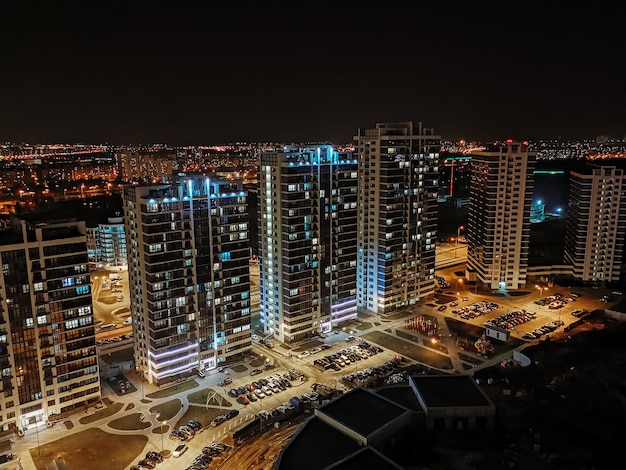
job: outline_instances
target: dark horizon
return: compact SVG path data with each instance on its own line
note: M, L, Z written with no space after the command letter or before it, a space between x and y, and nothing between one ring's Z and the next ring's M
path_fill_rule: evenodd
M315 142L350 143L360 129L374 128L377 122L416 121L431 129L445 141L548 140L592 140L602 135L621 140L626 134L626 92L618 16L608 3L596 2L595 9L579 11L569 7L550 17L543 8L503 13L494 8L484 12L473 6L430 6L421 13L429 18L418 27L368 31L311 29L278 22L264 28L240 28L208 21L205 15L184 5L125 10L121 14L101 6L85 11L43 5L6 18L0 34L4 73L0 75L4 111L0 116L0 142L68 142L125 144L216 145L237 142Z

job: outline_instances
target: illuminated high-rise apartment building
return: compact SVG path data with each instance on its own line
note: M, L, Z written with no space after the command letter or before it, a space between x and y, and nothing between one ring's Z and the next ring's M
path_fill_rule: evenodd
M351 152L339 152L328 144L306 148L287 148L283 151L262 153L259 170L259 260L261 307L261 323L264 333L286 343L291 343L319 333L330 331L339 324L356 317L356 237L358 185L357 164Z
M570 172L570 184L564 255L565 261L572 265L573 276L578 280L595 282L602 285L620 281L624 252L624 243L626 232L626 200L624 196L625 182L624 170L611 165L589 164L585 171Z
M467 278L491 289L515 290L524 288L526 283L529 253L531 208L534 185L534 171L536 164L536 154L529 151L528 144L524 142L505 141L489 145L486 150L472 153L470 192L470 203L466 233L468 246L467 263Z
M54 415L65 414L99 401L101 396L90 279L87 258L85 223L73 219L59 220L43 219L34 214L27 217L10 216L2 220L0 231L0 259L2 266L0 277L0 368L2 372L0 402L0 422L3 431L12 428L22 430L54 420Z
M247 195L240 182L213 180L205 176L181 174L165 177L163 184L144 186L128 185L124 187L123 197L128 253L128 269L135 358L136 367L150 383L163 384L194 373L198 369L211 368L240 359L251 349L250 288Z
M89 263L99 269L124 270L127 268L127 252L125 230L123 218L121 214L114 217L108 217L107 223L100 223L93 227L87 227L87 243Z
M424 128L421 123L401 122L397 123L378 123L374 129L368 129L355 137L359 177L358 253L357 302L359 308L378 314L386 314L406 308L433 292L435 283L435 256L437 236L439 157L441 138L429 128Z

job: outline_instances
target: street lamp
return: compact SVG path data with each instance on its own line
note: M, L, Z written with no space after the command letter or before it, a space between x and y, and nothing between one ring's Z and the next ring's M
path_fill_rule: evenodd
M463 230L466 228L463 226L459 226L457 229L457 236L456 243L458 246L460 235L461 230Z
M164 444L163 439L164 429L163 429L166 423L166 421L162 421L161 424L161 452L164 452Z
M454 254L454 258L458 257L457 256L457 250L459 242L460 234L461 230L464 230L464 226L459 226L457 229L457 236L455 242Z

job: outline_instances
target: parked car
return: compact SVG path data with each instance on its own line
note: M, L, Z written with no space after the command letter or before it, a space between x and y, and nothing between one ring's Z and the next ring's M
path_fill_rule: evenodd
M179 457L185 453L188 448L186 444L179 444L172 453L173 457Z
M152 460L158 463L162 462L164 460L164 456L162 453L154 451L149 451L148 453L147 451L145 458L149 460Z
M226 418L224 415L217 415L211 422L211 426L216 426L220 424L227 419Z
M262 373L262 370L258 368L256 368L254 369L250 372L251 377L252 376L257 375Z
M224 386L232 383L232 378L228 377L219 381L218 384L220 386Z
M189 438L193 437L195 434L195 433L194 429L188 426L184 425L178 427L178 429L183 433Z
M235 417L238 416L239 412L239 410L237 409L231 409L233 410L229 410L225 416L227 420Z
M173 429L170 433L169 438L175 440L179 440L183 441L187 440L187 436L183 433L177 429Z
M156 467L156 463L154 461L146 459L143 459L138 462L138 466L142 468L153 469Z
M203 427L202 423L201 423L198 421L191 419L189 419L187 425L193 429L197 432L201 430Z

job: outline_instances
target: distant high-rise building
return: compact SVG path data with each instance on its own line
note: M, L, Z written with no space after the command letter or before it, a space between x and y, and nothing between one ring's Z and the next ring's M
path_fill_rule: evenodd
M470 281L476 281L492 289L519 289L525 287L527 274L530 237L530 218L536 160L535 154L529 151L527 143L507 141L506 143L495 143L484 151L472 153L470 196L470 203L466 235L468 245L467 268L467 276Z
M573 276L582 281L590 281L602 284L619 281L624 255L624 241L626 233L626 199L624 195L625 186L624 171L614 166L589 164L586 171L570 173L570 184L567 221L566 226L564 258L566 262L572 265Z
M52 420L54 415L70 412L101 400L100 384L90 280L87 257L85 223L72 220L40 220L36 213L25 217L11 216L3 221L0 231L0 259L3 268L0 274L0 367L2 371L0 403L0 420L2 431L12 428L25 429Z
M261 323L265 334L287 344L323 332L327 332L340 323L356 317L356 237L358 186L357 164L351 152L339 152L327 145L308 148L288 148L281 152L268 152L261 155L259 171L259 240L261 311Z
M366 130L355 137L358 160L359 184L357 304L359 308L379 314L386 314L408 307L433 292L435 283L435 256L437 236L439 157L441 138L432 129L422 127L422 123L401 122L397 123L378 123L375 128Z
M116 153L118 172L118 178L126 182L137 180L138 181L160 182L165 175L171 174L179 169L177 158L177 154L175 152L162 149L156 151L148 149L124 149Z
M87 227L87 243L89 263L96 267L110 269L127 269L127 252L125 230L123 218L120 213L120 217L109 217L107 223L101 223L94 227Z
M250 288L247 195L240 182L213 180L206 176L181 174L166 177L163 184L144 186L126 185L123 192L125 221L128 252L128 269L136 367L150 383L163 384L193 373L198 369L210 368L242 358L251 348Z

